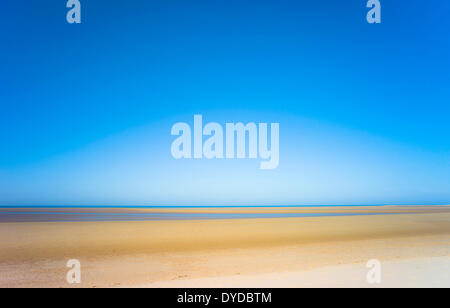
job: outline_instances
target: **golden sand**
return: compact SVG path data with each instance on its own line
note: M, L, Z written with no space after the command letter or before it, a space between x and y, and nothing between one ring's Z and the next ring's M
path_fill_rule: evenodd
M445 258L450 256L450 214L441 209L435 213L432 207L429 214L405 214L397 215L254 219L180 221L118 222L0 223L0 287L74 287L147 286L171 286L170 282L184 282L183 286L221 286L221 278L232 277L233 282L240 277L249 283L239 286L251 286L262 278L254 280L247 278L259 275L268 275L274 282L268 286L284 286L276 278L291 273L340 266L360 265L374 258L384 262L395 262L414 259L430 260L436 257ZM82 266L82 285L68 285L65 279L67 270L66 263L70 259L79 259ZM316 279L326 281L326 277L320 277L319 270ZM428 209L419 208L422 212ZM344 277L342 283L349 278Z

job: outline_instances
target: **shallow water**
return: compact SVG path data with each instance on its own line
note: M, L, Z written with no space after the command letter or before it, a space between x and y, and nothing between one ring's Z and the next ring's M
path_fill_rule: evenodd
M0 209L0 223L15 222L71 222L104 221L151 221L174 220L197 220L220 219L245 219L268 218L316 217L347 216L381 215L392 214L387 212L367 213L356 212L336 213L329 212L311 213L229 213L194 213L172 212L145 213L139 212L135 213L129 212L121 212L115 213L107 212L107 207L103 211L97 208L95 212L84 212L73 209L67 210L67 208L56 209L56 208L42 210L28 208L30 209L12 210Z

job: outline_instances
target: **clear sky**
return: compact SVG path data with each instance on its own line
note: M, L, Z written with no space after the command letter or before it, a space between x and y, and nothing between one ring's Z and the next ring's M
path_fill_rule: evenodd
M82 25L67 24L65 0L37 1L2 1L0 12L0 205L205 205L340 204L450 204L450 1L382 1L382 24L373 25L366 23L366 1L302 0L172 0L126 1L82 0ZM227 122L280 122L280 164L276 170L259 170L259 160L174 160L171 155L171 126L179 121L192 123L194 114L203 114L204 121Z

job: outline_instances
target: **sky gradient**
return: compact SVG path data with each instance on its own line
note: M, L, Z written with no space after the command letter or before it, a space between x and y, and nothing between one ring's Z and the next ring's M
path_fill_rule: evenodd
M82 25L67 24L65 1L5 1L0 12L1 65L0 76L0 205L273 205L336 204L450 204L450 26L448 1L382 1L382 23L374 26L366 22L366 1L321 1L176 0L126 1L82 0ZM259 160L174 160L171 155L171 127L176 122L192 123L194 114L202 114L205 122L280 122L280 164L276 170L259 170Z

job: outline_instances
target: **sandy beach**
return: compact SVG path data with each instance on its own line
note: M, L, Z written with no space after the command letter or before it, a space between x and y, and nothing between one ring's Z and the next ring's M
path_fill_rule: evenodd
M142 221L82 222L0 222L0 287L284 287L335 286L376 287L427 286L450 287L450 207L394 207L382 207L387 213L380 215L276 218ZM330 208L242 209L237 211L277 211L328 212L344 213L349 210L364 213L378 212L382 209L369 207L341 208ZM365 278L367 271L366 262L371 259L378 259L383 267L383 279L380 285L369 285ZM68 284L65 277L68 270L65 263L70 259L77 259L81 262L82 276L81 284ZM236 209L216 209L215 211L236 211Z

